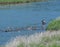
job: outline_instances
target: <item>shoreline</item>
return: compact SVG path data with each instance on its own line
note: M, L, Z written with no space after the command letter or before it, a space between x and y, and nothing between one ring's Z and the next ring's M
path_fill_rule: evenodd
M45 1L24 1L26 2L22 1L17 1L13 2L15 1L7 2L8 1L4 2L0 2L0 5L5 5L16 4L20 4L27 3L38 2L47 2Z
M7 5L12 4L19 4L24 2L0 2L0 5L6 5L9 4Z

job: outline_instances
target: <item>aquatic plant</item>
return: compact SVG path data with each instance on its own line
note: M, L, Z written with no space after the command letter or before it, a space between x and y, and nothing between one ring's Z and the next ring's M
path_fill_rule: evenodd
M13 39L4 46L6 47L60 47L60 31L56 31L58 32L54 31L52 32L48 31L46 32L36 33L29 36L17 36L17 37Z

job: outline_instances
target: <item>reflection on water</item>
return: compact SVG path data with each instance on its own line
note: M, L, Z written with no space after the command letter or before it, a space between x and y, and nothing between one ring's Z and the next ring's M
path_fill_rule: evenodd
M41 26L41 21L44 17L45 19L47 24L45 25L47 26L50 20L51 22L52 19L56 19L55 18L60 16L60 2L44 2L40 3L42 2L36 2L38 3L34 3L24 4L25 5L21 4L20 5L18 4L19 5L14 5L13 7L13 5L8 7L7 5L7 7L5 6L7 8L3 9L4 7L1 9L0 8L0 29L6 29L8 27L23 27L36 24L40 26ZM13 37L15 37L21 35L30 35L34 33L40 32L42 31L21 31L17 32L7 32L9 33L4 32L0 32L0 44L4 44ZM1 5L0 7L1 8Z

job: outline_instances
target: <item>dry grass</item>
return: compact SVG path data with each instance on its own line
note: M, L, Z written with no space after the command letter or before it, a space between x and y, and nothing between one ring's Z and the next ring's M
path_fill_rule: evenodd
M14 39L13 39L4 46L7 47L60 47L59 43L60 45L60 31L54 31L52 32L48 31L46 32L36 33L32 35L28 36L30 37L22 36L18 36Z

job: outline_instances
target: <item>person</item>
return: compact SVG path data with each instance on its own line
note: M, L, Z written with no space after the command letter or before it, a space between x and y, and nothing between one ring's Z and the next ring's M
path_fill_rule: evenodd
M46 22L44 18L41 22L42 22L42 30L46 30L45 29Z

